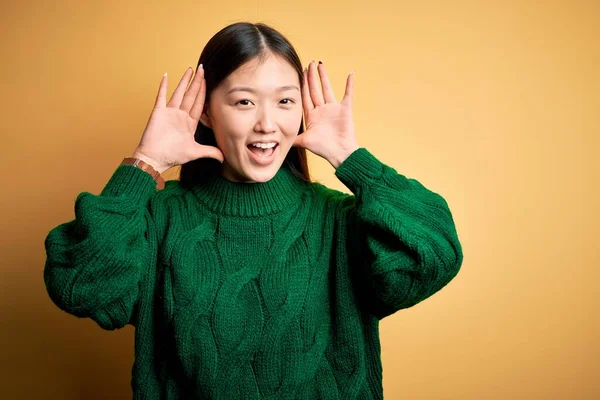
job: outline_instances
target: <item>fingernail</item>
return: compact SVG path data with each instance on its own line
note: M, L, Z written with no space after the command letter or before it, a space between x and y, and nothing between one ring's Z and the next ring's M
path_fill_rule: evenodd
M203 64L201 64L203 63L199 64L198 69L203 69Z
M322 61L319 61L319 64L323 64Z

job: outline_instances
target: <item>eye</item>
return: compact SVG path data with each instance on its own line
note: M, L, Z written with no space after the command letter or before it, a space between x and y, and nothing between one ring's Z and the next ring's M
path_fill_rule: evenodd
M285 103L282 104L289 105L295 103L295 101L294 100L290 98L286 98L286 99L281 100L281 102L288 101Z
M236 105L238 104L240 104L244 106L250 105L247 103L251 103L251 101L246 99L242 99L235 103Z

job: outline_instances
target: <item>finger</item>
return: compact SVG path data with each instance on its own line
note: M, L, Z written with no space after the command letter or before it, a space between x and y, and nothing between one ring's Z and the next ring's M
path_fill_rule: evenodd
M155 102L155 108L161 107L165 107L166 103L167 89L167 73L165 73L162 78L160 83L159 88Z
M205 145L199 144L194 145L194 154L191 156L195 159L202 158L212 158L216 159L221 162L225 161L224 160L224 156L221 150L214 146Z
M347 79L345 92L344 97L342 101L342 103L352 107L353 100L354 84L354 72L352 72L348 77Z
M305 113L310 111L314 109L314 105L310 96L309 89L307 74L306 68L303 72L302 98L303 106Z
M335 103L336 101L335 95L332 87L325 70L324 64L320 63L317 67L322 87L322 91L324 98L325 103Z
M185 72L176 88L171 97L168 104L169 107L179 107L184 93L186 89L192 74L194 73L191 67L188 67Z
M324 103L323 95L318 76L316 64L314 61L311 61L308 68L308 76L309 90L311 97L313 103L315 107L325 104Z
M189 114L192 119L199 122L204 107L206 91L206 82L204 78L202 78L200 88L196 96L194 104Z
M198 93L201 88L204 77L204 70L201 64L200 64L197 69L194 79L185 94L180 108L181 109L189 113L191 109L195 102Z

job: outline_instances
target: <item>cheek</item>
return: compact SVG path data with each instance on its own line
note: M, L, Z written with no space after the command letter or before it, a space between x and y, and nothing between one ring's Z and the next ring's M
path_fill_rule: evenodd
M282 129L286 139L294 139L297 135L302 122L302 108L297 111L293 112L293 115L286 115ZM292 114L292 112L289 113Z
M213 130L218 144L224 150L231 149L237 142L246 142L248 133L252 128L252 122L239 113L225 112L218 116L218 123L213 126Z

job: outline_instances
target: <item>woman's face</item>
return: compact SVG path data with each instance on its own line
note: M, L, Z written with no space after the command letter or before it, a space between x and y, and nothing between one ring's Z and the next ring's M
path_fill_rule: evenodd
M223 176L229 180L239 182L267 182L278 172L298 133L302 118L302 106L300 84L298 73L287 61L271 54L261 64L256 58L241 66L227 77L212 93L205 113L201 118L202 123L213 130L217 144L224 155Z

